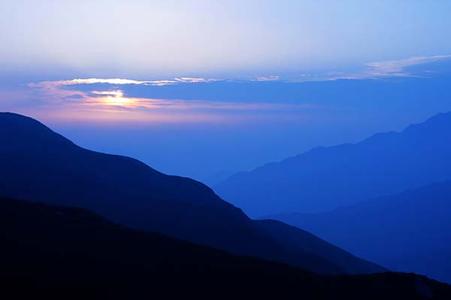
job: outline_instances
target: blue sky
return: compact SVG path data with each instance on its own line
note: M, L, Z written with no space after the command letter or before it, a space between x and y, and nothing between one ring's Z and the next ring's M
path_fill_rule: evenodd
M229 77L260 76L276 73L289 73L295 76L299 73L354 67L372 61L399 59L415 56L426 56L451 53L451 21L449 17L450 1L424 1L416 0L402 1L360 0L327 1L321 0L301 1L297 0L273 1L266 0L192 1L182 0L152 1L135 0L127 1L95 1L90 0L64 1L5 0L0 2L0 34L3 46L0 50L0 64L10 70L29 70L56 75L63 73L73 76L106 77L129 77L147 79L180 76L199 76L212 75Z
M436 113L451 110L450 92L451 78L451 1L253 1L82 1L0 1L0 105L0 110L13 111L36 117L84 146L103 151L134 156L165 172L189 176L205 180L297 154L314 146L356 141L379 131L401 129L410 123L420 121Z

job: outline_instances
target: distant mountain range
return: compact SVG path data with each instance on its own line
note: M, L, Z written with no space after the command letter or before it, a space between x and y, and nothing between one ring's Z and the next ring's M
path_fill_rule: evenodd
M136 160L126 157L98 153L81 148L33 119L10 113L0 113L0 196L58 205L87 208L117 223L137 229L161 233L169 236L228 251L235 254L258 257L289 264L311 271L330 274L347 274L379 272L386 270L376 265L360 259L306 232L278 222L262 221L254 221L249 218L239 209L222 200L208 187L191 179L165 175Z
M251 298L304 299L451 299L451 287L418 275L393 273L345 276L321 276L282 264L274 263L248 257L234 256L221 251L166 237L159 234L133 230L110 222L83 209L52 206L4 198L0 198L0 280L1 284L0 295L1 299L134 299L171 298L218 299L247 297Z
M317 212L330 210L345 205L350 205L370 198L397 193L410 189L433 183L451 179L451 113L444 113L435 116L423 123L410 126L403 131L377 134L357 144L347 144L331 147L318 148L280 162L271 163L249 172L242 172L231 177L214 187L221 197L239 207L252 216L261 216L287 212Z
M290 213L271 216L287 223L304 228L356 254L381 264L393 270L425 274L439 280L451 282L451 180L426 186L401 193L374 199L350 206L340 208L326 213L312 214Z

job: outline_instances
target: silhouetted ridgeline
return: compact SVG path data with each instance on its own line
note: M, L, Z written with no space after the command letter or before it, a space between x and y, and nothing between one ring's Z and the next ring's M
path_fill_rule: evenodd
M256 222L250 219L239 209L222 200L210 189L204 185L191 179L165 175L136 160L125 157L98 153L81 148L34 120L17 114L0 113L0 195L9 197L53 204L87 208L118 223L134 228L161 233L174 237L225 250L235 254L253 256L291 264L312 271L330 274L349 274L379 272L385 270L374 264L360 259L305 232L280 223L275 224Z
M451 180L388 196L377 198L350 206L340 208L327 213L309 214L291 213L271 216L287 223L304 228L356 254L386 266L392 270L421 273L443 281L451 282Z
M369 198L396 193L412 188L417 188L430 183L451 179L451 113L443 113L435 116L423 123L410 126L399 134L394 132L378 134L356 144L346 144L332 147L318 148L280 162L267 164L250 172L236 174L215 187L216 191L224 198L253 216L261 216L285 212L313 212L326 211L344 205L352 204Z
M165 237L158 234L137 231L113 224L100 217L82 209L66 208L0 198L0 298L5 299L152 299L167 299L173 297L204 299L254 297L284 299L451 299L451 287L417 275L389 273L371 275L331 276L324 277L284 265L247 257L233 256L224 252Z

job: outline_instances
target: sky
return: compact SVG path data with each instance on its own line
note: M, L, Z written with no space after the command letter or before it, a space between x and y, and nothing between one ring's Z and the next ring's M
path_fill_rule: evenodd
M210 183L235 172L254 168L262 164L297 154L315 146L357 141L379 131L399 130L411 123L421 121L436 113L451 110L450 92L451 76L451 1L350 1L279 1L262 0L196 1L98 1L2 0L0 7L0 110L17 112L37 118L81 145L95 150L134 156L164 172L192 177Z
M299 72L350 67L372 61L398 59L414 56L429 56L451 52L451 43L448 38L451 32L451 21L449 17L451 3L445 0L429 1L411 0L407 1L359 0L328 1L320 0L303 1L295 0L230 0L226 1L188 0L147 1L141 0L122 1L70 0L60 1L50 0L2 0L0 4L0 34L4 47L0 48L0 63L9 70L43 71L53 75L63 72L92 77L110 77L113 73L120 77L131 77L145 79L180 75L187 76L211 75L232 77L270 75L274 72Z

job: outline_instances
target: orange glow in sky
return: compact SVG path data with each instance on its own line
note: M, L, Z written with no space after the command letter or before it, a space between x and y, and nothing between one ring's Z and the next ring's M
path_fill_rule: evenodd
M45 115L47 119L73 121L106 122L118 122L122 121L160 123L220 123L229 122L234 123L246 121L265 121L272 117L280 119L280 112L284 113L284 119L294 119L299 120L298 112L302 110L309 110L313 108L309 105L301 104L245 102L231 102L200 100L164 99L135 97L127 95L126 85L146 84L155 85L160 85L161 81L140 81L125 79L109 79L90 78L86 79L78 79L54 81L46 81L29 84L31 96L41 102L39 106L34 108L34 115L41 114ZM77 85L90 85L96 83L111 84L114 89L80 90ZM205 81L200 78L188 78L182 77L169 82L197 83ZM118 88L117 85L125 85L124 88ZM273 115L274 110L279 112Z
M98 95L102 97L97 98L98 103L101 103L107 105L118 106L131 107L135 106L136 103L134 99L130 98L124 97L124 93L120 90L116 90L112 91L95 91L91 92L95 95Z

